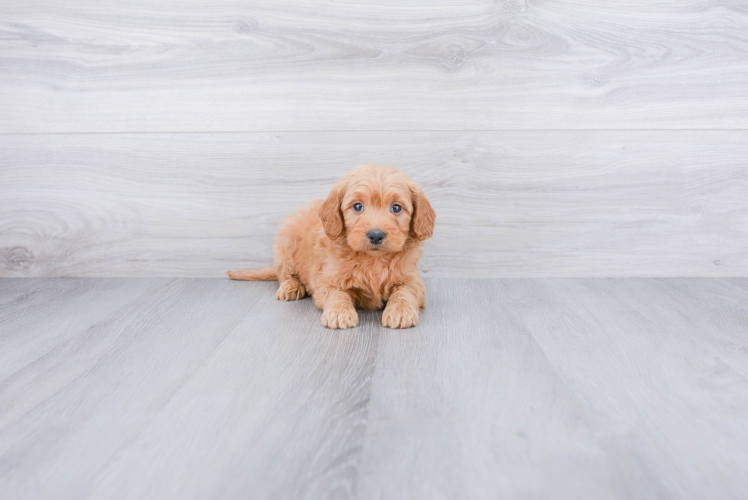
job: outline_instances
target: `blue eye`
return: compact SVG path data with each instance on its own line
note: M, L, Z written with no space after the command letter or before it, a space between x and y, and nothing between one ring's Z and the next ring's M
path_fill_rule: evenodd
M364 207L363 206L361 203L355 203L352 208L356 212L362 212Z
M395 214L399 214L402 210L402 208L400 205L396 204L395 204L391 207L391 211Z

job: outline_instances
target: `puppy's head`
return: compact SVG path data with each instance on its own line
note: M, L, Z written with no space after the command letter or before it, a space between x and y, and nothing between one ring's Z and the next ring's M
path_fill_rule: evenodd
M396 253L402 251L409 240L425 240L432 236L436 217L435 212L418 184L406 175L392 167L370 164L353 170L337 184L321 207L320 214L326 234L329 238L346 244L356 251L370 253Z

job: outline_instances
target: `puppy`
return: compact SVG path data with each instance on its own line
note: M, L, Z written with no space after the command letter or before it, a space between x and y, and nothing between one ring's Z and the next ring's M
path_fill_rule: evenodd
M322 311L322 324L327 328L344 329L358 326L356 307L369 310L383 309L382 325L391 328L410 328L418 323L420 309L425 307L425 287L416 266L422 255L422 242L432 236L436 218L435 212L418 184L394 167L370 164L355 169L343 178L333 189L326 200L318 200L287 218L279 231L274 250L274 266L259 270L247 270L227 273L233 280L280 281L276 299L287 301L301 299L307 294L312 296L316 307Z

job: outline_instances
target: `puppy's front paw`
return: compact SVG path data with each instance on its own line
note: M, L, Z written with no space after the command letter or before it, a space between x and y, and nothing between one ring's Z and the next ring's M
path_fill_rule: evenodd
M344 306L334 306L325 308L322 315L322 325L328 328L335 329L346 329L356 327L358 323L358 316L354 308L349 305Z
M382 323L384 327L393 328L409 328L418 324L419 314L417 309L393 303L388 304L384 310L382 318Z
M278 300L289 301L299 300L305 296L306 291L303 285L298 281L294 279L285 279L280 285L276 296Z

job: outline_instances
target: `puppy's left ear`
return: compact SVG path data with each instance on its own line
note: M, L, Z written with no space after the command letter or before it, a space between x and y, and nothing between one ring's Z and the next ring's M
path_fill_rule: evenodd
M344 233L345 228L343 215L341 211L341 207L344 189L340 184L335 186L320 208L319 215L322 221L324 230L329 239L336 240L341 237Z
M411 228L414 235L421 241L428 239L433 235L435 224L436 214L429 201L424 194L420 186L415 184L411 186L411 193L413 205L413 213L411 221Z

